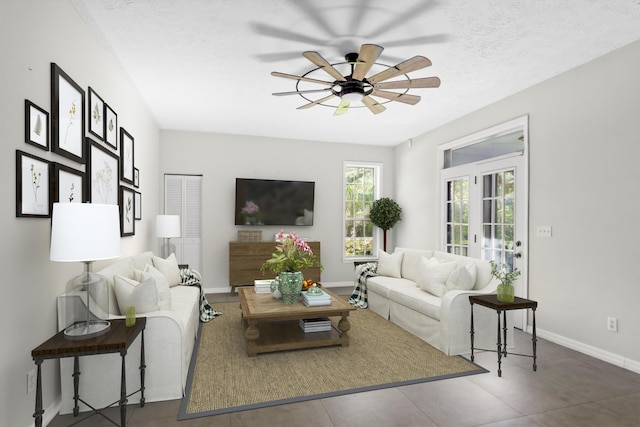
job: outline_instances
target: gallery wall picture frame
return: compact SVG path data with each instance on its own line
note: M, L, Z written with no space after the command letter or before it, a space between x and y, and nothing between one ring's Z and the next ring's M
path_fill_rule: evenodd
M135 191L121 184L119 194L119 202L120 216L121 236L123 237L135 235Z
M87 202L118 205L119 172L119 159L115 154L105 147L87 137L87 152L86 175L87 182L85 198Z
M25 142L48 152L50 148L49 129L49 113L30 101L25 99Z
M85 178L85 173L62 164L58 163L53 163L52 186L52 203L58 202L61 203L82 203L86 201Z
M16 150L16 217L44 218L49 218L51 215L50 203L51 195L50 191L51 171L51 166L49 161L20 150Z
M55 63L51 63L51 131L52 151L62 156L80 163L85 163L85 152L84 148L85 126L84 118L85 104L85 91Z
M105 132L105 103L103 100L92 87L88 87L89 97L89 105L88 114L89 132L95 137L101 140L104 140Z
M135 188L139 188L139 170L138 168L134 168L134 177L133 184Z
M116 150L118 149L118 134L117 115L113 109L109 105L105 103L104 106L104 140L106 144Z
M134 184L134 137L122 127L120 129L120 154L121 164L120 162L121 170L121 180L129 184Z
M142 218L142 194L139 192L134 190L134 206L135 220L141 220Z

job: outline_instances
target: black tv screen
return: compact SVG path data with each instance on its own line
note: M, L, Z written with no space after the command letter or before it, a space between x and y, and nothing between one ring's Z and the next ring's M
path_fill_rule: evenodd
M236 178L235 225L285 225L308 226L313 225L315 182Z

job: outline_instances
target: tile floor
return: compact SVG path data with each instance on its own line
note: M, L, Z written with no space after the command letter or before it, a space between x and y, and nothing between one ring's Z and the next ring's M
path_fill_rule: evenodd
M502 377L497 376L496 354L491 352L476 354L476 362L491 372L485 374L304 402L177 422L180 400L149 403L143 409L133 405L128 409L127 425L133 427L201 427L303 426L308 427L376 427L380 426L435 427L489 426L493 427L584 426L605 427L640 426L640 375L568 349L545 340L538 339L538 371L532 372L532 358L511 356L504 359ZM516 330L514 353L531 354L531 335ZM113 425L102 417L93 416L79 425L85 427L100 427ZM66 426L76 421L71 415L57 415L48 427ZM236 301L237 297L226 295L208 295L210 303ZM111 415L117 420L117 409ZM344 294L348 289L338 291Z

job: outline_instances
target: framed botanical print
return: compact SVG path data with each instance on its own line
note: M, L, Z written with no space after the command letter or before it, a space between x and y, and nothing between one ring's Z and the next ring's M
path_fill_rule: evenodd
M84 203L86 197L85 184L85 173L74 169L59 163L53 163L52 188L52 202L69 203Z
M89 87L89 109L88 114L89 132L100 140L104 140L105 124L105 104L101 97L96 92L93 88Z
M25 100L25 142L47 151L49 150L49 113L28 100Z
M118 157L112 152L100 144L87 137L87 159L86 170L87 184L86 201L94 203L118 205L119 170Z
M142 205L141 207L142 201L142 196L140 192L134 190L134 196L135 194L134 201L134 207L135 219L137 220L141 220L142 218Z
M85 125L84 127L85 93L82 88L78 85L59 67L55 63L51 63L51 129L52 151L65 157L80 163L85 163L84 143Z
M51 175L50 163L46 160L16 149L16 217L50 218L50 173Z
M134 139L122 126L120 129L120 148L121 156L120 154L121 162L120 164L121 168L121 180L130 184L134 184Z
M113 109L107 104L105 104L104 109L104 115L105 119L104 124L104 140L107 145L117 150L118 148L118 138L117 115Z
M120 218L121 232L121 236L133 236L135 233L135 217L134 190L124 186L120 186L119 197Z

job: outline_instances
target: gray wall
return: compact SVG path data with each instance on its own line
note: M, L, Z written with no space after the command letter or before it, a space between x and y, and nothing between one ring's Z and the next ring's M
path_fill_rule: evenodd
M343 263L341 253L343 184L342 175L343 162L349 160L378 162L383 164L383 195L393 198L394 149L390 147L381 147L301 141L260 137L174 131L162 130L160 170L169 174L203 174L203 274L207 290L211 292L227 291L228 287L228 241L237 240L237 231L255 228L234 225L235 177L315 181L315 206L314 225L309 227L284 227L286 231L296 232L299 236L321 241L321 260L325 268L322 274L323 282L341 282L353 280L353 263ZM281 227L265 226L257 228L263 231L263 240L272 240ZM388 237L392 240L393 232Z
M635 266L640 230L640 186L637 171L640 148L639 93L640 41L492 105L415 139L411 148L405 143L396 147L397 199L408 213L396 230L398 246L436 247L438 243L436 184L437 175L436 146L524 115L529 114L530 166L529 282L530 297L539 302L537 321L539 335L640 372L640 341L637 330L640 325L640 311L631 303L640 300L640 283ZM553 238L535 238L536 225L553 225ZM607 332L606 323L608 315L619 318L619 333Z
M159 132L153 117L114 55L104 47L86 27L69 1L3 0L0 4L0 51L2 55L0 66L0 169L2 202L0 209L2 242L1 257L3 309L0 313L1 336L0 357L0 426L27 426L33 423L35 394L27 395L27 372L35 367L30 351L57 331L55 297L64 292L66 280L83 272L80 263L54 263L49 260L50 220L15 217L15 150L19 149L50 161L59 162L83 171L85 166L24 143L24 100L28 99L50 113L50 63L55 62L85 90L91 85L115 110L120 123L135 137L136 165L140 170L144 220L136 222L136 236L121 239L123 254L132 254L149 248L156 242L151 231L161 192L158 177L158 148ZM57 361L44 361L43 368L44 408L49 409L59 401L59 375ZM47 411L45 417L54 416L55 412ZM120 392L114 389L114 401Z

